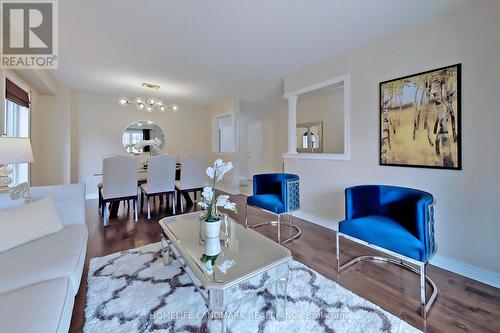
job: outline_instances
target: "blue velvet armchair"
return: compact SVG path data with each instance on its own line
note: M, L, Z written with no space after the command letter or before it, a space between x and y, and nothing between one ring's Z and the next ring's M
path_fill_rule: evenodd
M345 189L345 220L340 222L336 239L337 247L337 270L340 272L358 262L369 259L387 262L399 265L420 275L420 284L422 315L425 317L437 295L437 288L434 282L426 276L426 265L436 251L436 244L434 238L434 198L430 193L410 188L382 185L362 185ZM340 265L340 237L346 238L386 253L396 258L376 256L363 256L355 258L344 264ZM433 288L433 293L427 303L425 294L426 280ZM414 264L421 269L417 269L406 263Z
M293 224L293 211L300 209L299 182L299 178L297 175L284 173L270 173L268 174L261 174L253 176L253 195L247 198L247 204L245 210L245 224L248 228L248 206L250 206L277 215L277 221L266 222L249 226L253 228L259 227L265 225L277 225L278 243L286 243L300 236L301 232L299 228ZM295 234L284 240L281 239L281 225L289 226L288 227L295 230ZM281 222L281 216L285 214L289 215L289 222Z

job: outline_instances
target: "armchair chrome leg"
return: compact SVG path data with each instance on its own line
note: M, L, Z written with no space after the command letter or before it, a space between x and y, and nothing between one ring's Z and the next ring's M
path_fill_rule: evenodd
M438 294L438 290L436 284L426 274L426 267L427 263L418 263L419 269L416 268L406 263L403 258L395 258L380 256L368 255L356 257L344 264L340 266L340 254L337 254L338 258L338 272L341 272L355 264L365 260L372 260L395 264L419 275L420 279L420 301L422 310L421 314L424 319L426 319L428 313ZM426 298L426 281L431 285L433 292L429 299ZM337 236L337 251L339 248L339 236Z
M138 220L138 200L136 197L134 200L134 221L137 222Z
M277 214L263 209L259 207L253 206L252 207L265 212L273 214L277 216L277 221L271 221L250 225L248 223L248 216L247 218L248 210L249 205L245 205L245 227L256 228L267 225L277 226L278 230L278 243L283 244L287 243L297 238L301 235L301 229L297 226L293 224L293 217L291 217L291 221L287 222L281 222L281 214ZM282 225L295 229L296 233L295 235L288 238L282 241L281 240L281 227Z
M423 263L420 267L420 293L421 313L423 318L426 319L427 312L426 309L426 263Z
M280 244L284 244L289 242L301 236L301 230L298 226L294 225L293 220L293 216L294 215L290 214L290 222L288 223L280 223L281 225L285 225L289 227L290 229L290 236L292 232L291 228L292 229L295 229L296 233L294 236L291 236L287 239L281 242L280 243Z

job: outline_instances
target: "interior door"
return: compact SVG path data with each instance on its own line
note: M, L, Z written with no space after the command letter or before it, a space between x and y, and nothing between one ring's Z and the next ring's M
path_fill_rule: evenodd
M262 129L262 122L254 122L252 123L248 123L247 128L247 136L248 168L248 180L252 180L253 176L261 172L262 170L262 154L263 150Z

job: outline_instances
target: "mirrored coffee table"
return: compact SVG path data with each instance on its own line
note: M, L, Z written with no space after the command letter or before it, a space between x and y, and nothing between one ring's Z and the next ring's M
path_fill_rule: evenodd
M215 260L213 267L208 267L201 259L205 251L205 241L200 229L200 212L164 218L159 222L162 229L162 237L163 257L166 264L170 264L174 258L178 260L203 298L209 310L208 315L211 331L215 330L214 321L221 323L221 331L225 332L227 323L226 311L233 302L241 302L247 297L252 297L265 288L274 288L274 305L276 317L280 319L284 318L286 310L286 302L287 282L289 278L289 262L292 258L290 250L249 228L248 229L228 217L227 222L227 229L222 222L220 238L221 251Z

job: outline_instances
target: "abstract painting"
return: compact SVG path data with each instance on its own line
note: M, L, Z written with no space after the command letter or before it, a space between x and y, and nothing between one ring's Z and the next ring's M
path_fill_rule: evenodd
M452 169L461 170L461 63L380 83L380 165Z

